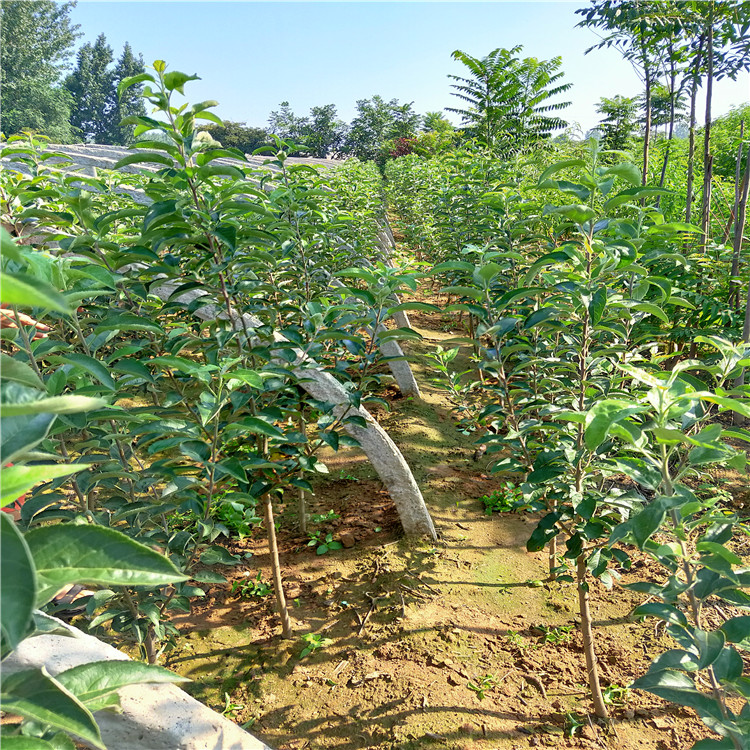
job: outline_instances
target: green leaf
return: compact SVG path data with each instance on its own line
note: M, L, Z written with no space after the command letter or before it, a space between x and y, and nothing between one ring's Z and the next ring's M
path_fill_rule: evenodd
M12 381L17 382L32 388L37 388L44 389L45 387L43 383L29 365L6 354L0 352L0 374L3 381Z
M717 555L722 558L731 565L735 565L738 566L743 564L742 559L727 549L724 545L708 541L701 541L696 544L696 550L700 552L704 552Z
M588 309L591 325L596 326L601 319L606 307L607 297L607 291L606 287L600 287L593 295Z
M733 643L739 644L744 648L750 647L750 616L737 616L729 619L720 627L725 636L727 641Z
M175 90L184 95L184 86L187 82L201 79L196 75L190 75L177 71L171 71L166 73L165 72L163 79L165 88L170 91Z
M246 176L239 168L229 165L210 164L199 168L194 175L200 180L205 180L209 177L214 176L221 176L239 180L243 180Z
M55 679L68 690L92 712L112 705L111 694L123 687L135 684L171 684L190 681L189 679L161 667L134 661L107 660L82 664L59 673Z
M697 690L692 680L686 674L670 670L659 670L653 672L649 672L632 683L631 687L650 692L668 701L695 709L701 717L705 716L721 720L723 717L719 706L713 699Z
M591 208L582 204L570 204L568 205L544 208L543 215L554 214L559 214L572 221L577 224L581 225L590 220L596 215L596 212Z
M4 676L2 684L2 703L4 711L24 717L78 736L97 747L105 750L97 725L91 713L69 692L43 669L30 669L21 671Z
M13 650L27 634L31 620L36 594L36 578L28 546L7 513L0 512L0 555L2 582L0 589L0 621L4 645Z
M0 506L5 506L12 503L37 484L56 478L73 474L90 467L92 464L51 464L43 465L36 464L32 465L14 465L0 469L0 483L2 487Z
M242 420L241 424L243 428L252 433L265 435L269 437L280 438L284 438L284 433L273 425L257 417L247 417Z
M640 606L635 609L633 613L634 616L654 616L672 625L683 627L687 627L688 623L684 614L676 608L670 605L659 602L651 602Z
M640 302L631 308L635 310L648 313L648 314L658 318L667 324L670 322L669 318L661 308L654 304L646 302Z
M666 510L663 503L658 501L654 501L639 512L630 520L629 524L636 542L640 549L643 549L646 542L660 527L664 520L666 514Z
M673 191L664 188L644 187L635 187L621 191L604 203L604 210L608 211L621 205L642 198L655 196L672 194Z
M109 316L97 324L95 331L98 332L108 330L129 330L148 331L160 334L164 332L159 324L147 318L128 313L124 313L117 315Z
M147 81L155 83L153 76L145 72L134 76L127 77L121 80L117 87L117 92L118 98L122 98L124 91L133 86L143 83Z
M602 176L607 175L612 175L617 176L635 186L640 186L642 179L640 169L634 164L627 162L623 162L609 167L603 172Z
M4 750L58 750L56 746L44 740L32 737L18 736L4 736L2 742L2 746Z
M65 298L49 284L26 274L20 274L1 273L0 278L0 302L25 308L37 307L49 309L65 314L70 314L71 310Z
M111 169L118 170L125 166L142 163L152 164L159 164L163 166L171 167L175 167L175 161L169 156L163 153L156 151L138 151L140 152L128 155L117 161Z
M88 372L96 378L103 386L112 391L116 391L116 386L106 366L98 360L92 357L79 353L70 353L63 356L50 358L50 359L74 365Z
M633 402L615 399L605 399L595 404L588 412L586 416L584 439L587 448L593 452L606 438L612 425L635 414L645 411L646 407Z
M32 554L39 578L39 591L37 595L37 606L44 604L67 584L80 583L99 585L160 586L186 579L168 559L153 550L115 530L97 526L57 524L31 529L25 537Z
M585 167L586 165L585 161L578 159L567 159L555 163L546 168L539 177L538 183L540 184L544 182L554 174L563 169L575 167Z
M40 399L23 403L4 403L0 405L0 416L5 417L45 413L58 414L67 414L98 409L107 405L102 399L73 395L66 395Z

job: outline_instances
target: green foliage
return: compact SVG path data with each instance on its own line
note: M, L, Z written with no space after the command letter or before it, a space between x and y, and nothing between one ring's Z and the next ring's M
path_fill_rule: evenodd
M500 489L493 491L490 495L486 495L479 498L484 505L486 514L490 515L494 512L511 512L517 510L524 501L523 493L521 489L511 482L506 482Z
M475 681L470 680L467 684L467 687L475 693L480 701L484 699L487 693L494 689L498 684L497 678L493 674L488 674Z
M76 139L69 122L72 103L64 88L59 87L60 76L67 66L75 40L79 35L78 26L71 24L70 13L74 2L56 3L51 0L37 0L31 3L24 0L4 0L0 9L0 106L2 112L2 131L7 136L27 129L44 133L56 142L69 143Z
M262 580L262 573L259 571L255 579L250 578L247 580L237 580L233 581L231 589L231 594L239 593L243 598L260 597L264 597L272 593L273 590L271 586Z
M332 639L327 638L320 634L309 633L301 636L301 640L305 642L306 645L301 652L299 658L302 659L315 652L321 650L334 643Z
M636 128L636 114L637 100L633 97L625 97L618 95L611 98L602 97L597 105L597 110L603 117L597 128L602 138L602 148L621 151L627 149Z
M381 96L376 95L369 99L357 100L357 114L353 119L345 139L343 148L344 152L363 160L373 160L382 152L385 143L394 138L413 137L418 130L420 118L411 108L411 103L401 104L396 98L386 102Z
M243 122L236 122L225 120L221 124L211 123L202 128L210 134L212 138L228 149L237 149L243 153L248 154L254 153L257 149L271 147L272 142L267 131L261 128L249 127Z
M518 58L523 47L519 45L510 49L498 48L482 58L476 58L458 50L453 53L453 58L469 68L470 78L451 75L453 92L465 104L464 108L447 108L461 116L469 134L491 149L505 155L522 152L535 145L537 141L549 138L554 131L565 127L567 123L554 113L567 107L570 102L553 102L554 98L568 90L572 84L559 82L564 74L558 71L561 65L560 57L545 62L534 58Z
M696 227L666 218L654 201L674 211L670 190L641 186L641 172L629 162L602 163L598 144L590 143L588 154L577 154L537 170L535 183L489 182L490 171L476 155L466 154L443 160L398 159L387 166L388 191L403 218L410 242L426 248L450 248L432 270L448 303L442 309L462 317L467 335L455 341L472 347L471 365L455 369L459 349L436 349L431 363L455 410L463 432L477 432L495 471L508 472L523 494L523 506L542 515L527 545L533 551L549 548L550 578L576 583L592 694L597 715L604 717L614 697L599 685L596 675L595 634L587 601L594 580L610 588L630 561L620 542L635 544L664 566L665 585L635 584L634 589L656 599L638 612L663 618L679 649L661 656L634 686L695 708L710 727L743 748L744 714L729 709L728 697L744 699L742 670L735 652L746 637L745 618L738 618L732 637L711 632L703 614L705 599L718 595L738 606L746 606L742 563L726 545L738 520L719 507L716 493L696 494L684 480L697 478L708 464L726 463L742 471L746 456L726 442L731 437L746 441L747 434L716 421L716 410L750 415L747 389L738 378L747 360L746 346L730 343L740 336L741 322L726 306L728 259L719 246L709 256L695 252ZM684 340L690 340L699 360L670 355ZM463 188L477 172L483 178L474 190ZM448 221L438 213L445 199ZM700 684L715 685L708 694Z

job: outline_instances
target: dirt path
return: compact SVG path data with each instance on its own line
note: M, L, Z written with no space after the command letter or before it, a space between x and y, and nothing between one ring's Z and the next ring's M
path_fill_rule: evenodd
M604 684L609 687L616 727L611 733L589 724L582 651L575 625L575 591L570 585L544 585L545 560L524 550L535 519L509 514L486 516L480 499L503 483L472 460L473 442L459 433L443 395L429 384L430 368L420 354L456 334L419 315L413 324L425 339L411 349L424 400L394 398L391 411L377 416L403 451L421 487L442 539L435 545L413 544L399 538L394 508L361 453L352 449L325 457L332 478L318 486L313 513L335 512L340 518L316 526L353 546L318 556L307 545L307 539L290 531L286 510L281 539L288 597L299 636L311 632L321 645L301 660L305 640L282 641L270 596L243 598L217 586L194 614L175 619L184 635L167 664L195 681L188 690L281 750L445 747L460 750L542 746L686 749L706 731L691 714L644 694L623 695L621 688L645 670L652 656L667 647L648 625L628 618L637 601L623 589L610 592L595 588L592 595ZM234 552L253 553L246 574L270 579L264 542L249 539L230 545ZM242 568L230 573L242 580Z

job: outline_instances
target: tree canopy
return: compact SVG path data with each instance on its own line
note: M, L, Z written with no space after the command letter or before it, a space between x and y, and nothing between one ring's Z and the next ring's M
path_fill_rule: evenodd
M490 148L505 153L524 150L537 141L548 138L554 131L567 127L567 122L553 113L563 110L570 102L552 101L571 87L571 83L562 83L563 72L558 72L562 62L560 56L547 61L534 58L518 58L523 46L519 45L509 49L497 48L481 59L458 50L453 53L453 58L467 66L471 75L467 77L451 75L453 92L464 104L464 108L446 108L450 111L462 116L464 125L473 136Z
M75 2L56 3L51 0L36 0L32 3L21 0L3 0L0 9L0 102L3 134L10 135L25 129L41 131L55 141L69 142L75 138L69 121L71 101L67 91L58 85L60 76L68 66L75 41L80 35L77 25L71 23L70 14Z

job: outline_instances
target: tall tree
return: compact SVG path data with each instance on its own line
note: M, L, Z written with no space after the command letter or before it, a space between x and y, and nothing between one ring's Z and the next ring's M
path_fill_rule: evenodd
M122 99L118 99L117 88L120 81L127 77L143 73L145 69L141 55L136 58L128 42L124 45L122 53L114 66L113 50L107 43L105 35L101 33L94 44L84 44L77 53L77 62L73 72L65 79L65 85L73 100L73 110L71 114L71 124L80 131L86 141L111 145L127 145L132 136L133 126L120 126L121 119L130 115L144 115L146 111L140 93L143 86L133 86L126 90Z
M141 95L143 86L132 86L125 90L121 98L117 96L117 87L122 80L145 72L145 67L142 55L135 56L130 45L126 41L122 52L114 68L111 95L113 99L113 105L111 109L111 118L107 135L109 143L113 145L127 145L132 141L134 126L121 126L120 122L127 117L137 115L144 116L146 112L144 101Z
M280 109L272 111L269 115L268 121L270 133L286 141L291 141L295 142L300 141L303 137L302 129L306 122L306 118L297 116L292 110L288 101L283 101L280 105Z
M626 150L636 128L636 119L637 99L633 97L616 96L611 98L602 97L597 105L596 110L604 116L597 128L602 136L602 146L607 149L616 150Z
M659 76L661 57L665 54L662 43L670 15L675 12L673 0L592 0L591 6L575 11L584 18L577 26L590 28L605 33L601 41L586 50L587 54L596 49L615 47L632 66L644 85L643 105L645 116L642 181L645 185L648 178L649 154L651 135L652 89Z
M397 98L387 102L378 94L369 99L357 100L357 114L351 123L344 147L345 151L362 160L372 160L378 156L388 140L398 137L407 138L415 135L421 119L411 108L413 103L400 104Z
M107 143L110 134L114 103L112 99L112 93L114 81L110 67L113 62L113 50L107 43L105 35L100 33L93 45L89 43L82 45L77 54L77 62L73 72L66 78L65 85L73 98L74 104L70 119L71 125L79 130L86 141L97 143Z
M334 103L311 108L309 117L301 128L305 147L310 156L323 158L340 153L343 145L347 130L346 124L337 117L337 111Z
M567 91L573 84L560 82L565 73L559 71L561 58L557 57L547 61L516 56L524 49L519 45L509 50L498 48L482 58L476 58L459 50L453 52L453 58L468 66L471 77L448 75L458 83L452 84L453 94L465 103L464 108L447 108L447 110L461 115L469 133L489 147L501 153L521 152L540 140L548 138L556 130L566 127L568 123L553 113L563 109L571 103L552 101L559 95Z
M267 131L261 128L249 127L243 122L224 120L222 125L208 124L202 128L208 131L214 139L218 141L225 147L237 148L245 153L252 153L260 147L271 145L271 140Z
M70 13L76 2L57 3L52 0L4 0L0 5L0 111L2 115L2 132L8 135L27 129L38 131L59 142L69 142L75 139L69 123L71 101L67 91L58 84L62 73L67 68L76 38L80 35L77 25L71 24Z

